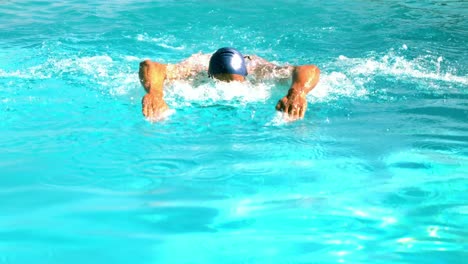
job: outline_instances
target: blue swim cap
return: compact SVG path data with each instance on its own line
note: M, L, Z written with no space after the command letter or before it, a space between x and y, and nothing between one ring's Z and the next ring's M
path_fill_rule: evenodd
M233 48L226 47L219 49L211 56L209 64L208 73L210 77L216 74L236 74L246 76L247 74L246 64L243 56L240 52Z

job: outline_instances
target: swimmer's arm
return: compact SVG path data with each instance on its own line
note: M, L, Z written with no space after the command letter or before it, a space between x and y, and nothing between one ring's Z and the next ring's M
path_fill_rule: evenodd
M147 93L142 99L142 112L145 117L156 120L161 118L163 115L169 108L163 98L163 87L166 76L167 65L155 62L148 60L146 60L140 63L139 74L140 82L143 87Z
M290 120L294 120L298 119L303 118L307 109L307 103L306 96L309 92L315 88L319 81L320 71L318 67L314 65L295 66L292 72L292 83L288 92L282 99L280 99L276 106L276 110L286 113Z
M164 92L163 93L165 81L187 80L195 77L203 72L207 72L209 59L211 55L204 54L198 53L200 54L195 54L183 61L177 64L164 64L148 60L146 60L140 63L139 76L141 83L147 93L142 100L142 111L144 116L151 119L156 120L163 116L164 112L169 109L169 108L163 98Z
M249 75L253 75L254 80L260 81L268 79L272 79L278 81L284 81L291 78L292 82L287 94L277 103L276 110L284 112L290 120L296 120L304 117L307 107L306 95L316 86L319 80L320 72L319 68L314 65L293 66L289 65L280 66L270 62L260 57L253 55L245 56Z
M166 78L169 82L179 80L188 80L198 76L203 73L207 73L209 60L211 55L207 54L197 53L186 59L176 64L168 64L167 69Z

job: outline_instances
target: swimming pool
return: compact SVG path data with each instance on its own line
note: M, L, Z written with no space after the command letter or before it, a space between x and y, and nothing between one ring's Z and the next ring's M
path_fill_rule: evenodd
M385 263L462 263L467 256L468 126L467 1L347 1L343 0L319 1L151 1L125 0L115 1L91 0L54 2L9 0L0 5L0 260L4 263ZM193 85L181 82L166 88L165 98L175 113L161 123L150 123L142 117L140 101L144 93L138 81L138 62L147 58L166 63L175 63L197 52L210 53L223 46L232 46L247 54L256 54L281 64L315 64L322 69L321 81L308 97L309 108L303 121L285 123L275 114L274 105L288 90L288 84L269 82L249 85L204 83Z

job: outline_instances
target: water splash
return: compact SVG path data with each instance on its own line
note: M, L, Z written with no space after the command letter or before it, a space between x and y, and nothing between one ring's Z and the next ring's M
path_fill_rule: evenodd
M264 102L270 97L272 86L264 83L256 84L233 82L227 83L207 80L208 82L198 85L194 85L190 82L182 81L177 81L167 87L165 97L171 105L178 106L195 103L203 105L209 105L221 103L228 105L234 104L235 105L241 104L242 105L252 102Z
M392 50L384 54L373 54L360 58L349 58L343 55L339 56L336 60L323 64L321 79L318 85L308 96L309 101L329 102L339 100L343 98L364 98L373 92L373 79L377 76L391 76L396 79L401 79L411 82L441 81L457 85L468 85L468 76L457 76L451 68L442 69L446 61L442 56L422 55L413 59L408 59L402 54L409 48L405 45L398 51ZM129 55L112 56L106 53L94 56L70 56L65 58L58 56L51 57L45 61L36 65L22 69L17 69L10 71L0 68L0 77L28 79L45 79L58 78L82 85L88 85L114 96L134 94L140 90L137 73L137 63L141 58ZM267 83L246 84L214 82L206 77L198 82L182 81L167 85L166 98L171 105L176 107L195 103L205 105L216 103L240 105L252 102L264 102L272 96L272 88L277 84ZM142 41L160 41L169 43L172 38L151 38L144 34L136 37Z
M445 66L446 70L442 71L444 59L442 56L425 55L421 55L413 59L409 59L402 54L409 48L404 45L398 52L393 50L380 55L372 53L368 56L359 58L351 58L341 55L334 61L326 63L322 66L322 71L320 81L316 88L308 96L309 101L327 102L339 100L343 98L365 98L376 91L374 78L379 77L384 77L390 80L401 80L437 90L444 89L439 85L433 83L436 82L445 82L452 85L468 85L468 76L459 76L455 75L456 69Z
M441 65L443 61L443 57L440 56L436 58L432 55L422 55L412 59L408 59L403 55L402 55L392 50L383 55L378 55L372 54L368 57L360 58L349 58L343 55L339 56L338 60L329 65L344 69L346 73L356 78L362 79L366 77L378 75L393 76L396 78L410 79L416 79L424 81L424 79L441 81L466 85L468 82L468 76L457 76L452 72L456 71L449 68L445 73L441 71Z
M443 58L442 57L438 57L437 62L437 66L436 64L437 68L437 71L436 71L438 75L440 75L440 71L441 63L443 60Z

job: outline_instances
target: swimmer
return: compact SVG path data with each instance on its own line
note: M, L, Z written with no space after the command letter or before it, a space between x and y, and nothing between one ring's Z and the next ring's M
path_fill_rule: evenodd
M248 74L249 80L256 82L269 79L278 80L285 80L292 79L291 85L287 93L276 105L276 110L283 112L289 120L295 120L303 118L307 109L307 103L306 96L317 84L319 80L320 70L314 65L290 66L291 65L279 66L267 61L264 59L254 55L244 56L234 48L221 48L213 54L195 54L183 61L177 64L163 64L147 60L140 63L139 76L142 85L147 93L142 100L142 109L143 115L151 120L160 120L169 108L163 98L163 90L165 81L169 83L178 80L192 80L207 73L209 77L222 81L230 82L232 81L245 82Z

